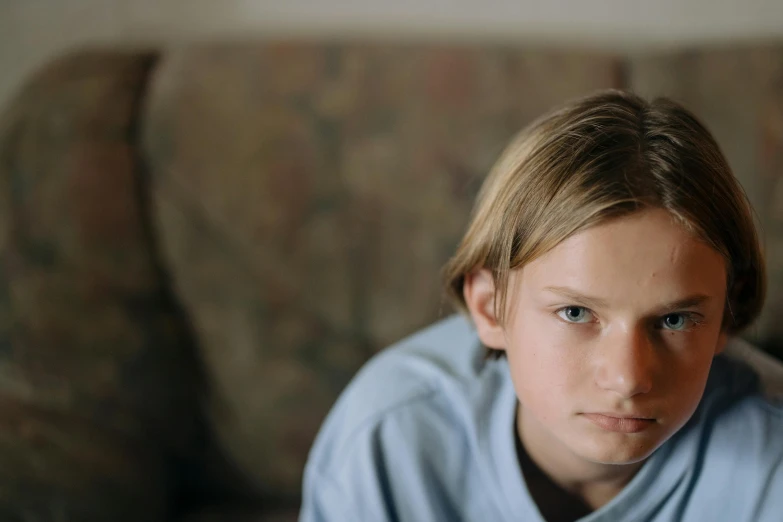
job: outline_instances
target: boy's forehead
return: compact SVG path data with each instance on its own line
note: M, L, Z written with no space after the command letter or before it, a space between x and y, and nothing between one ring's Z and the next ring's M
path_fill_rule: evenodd
M664 210L648 210L599 224L576 233L526 265L521 271L525 279L536 286L570 286L587 290L626 293L639 289L652 290L707 292L725 291L726 268L723 256L685 229Z
M565 238L531 262L556 258L570 258L578 254L583 258L587 255L604 257L612 259L622 255L643 260L653 255L657 259L664 254L672 263L682 256L697 256L719 254L700 238L693 234L666 210L658 209L647 209L642 211L603 221L580 230Z

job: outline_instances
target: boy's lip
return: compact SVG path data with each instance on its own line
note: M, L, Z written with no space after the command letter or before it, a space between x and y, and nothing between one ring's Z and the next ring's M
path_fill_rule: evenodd
M623 433L637 433L646 430L655 424L656 420L647 416L638 414L622 414L610 412L597 412L593 413L583 413L582 415L598 427L607 431Z
M587 412L584 414L591 415L599 415L621 419L630 419L651 420L651 421L656 419L652 416L640 413L627 413L605 412Z

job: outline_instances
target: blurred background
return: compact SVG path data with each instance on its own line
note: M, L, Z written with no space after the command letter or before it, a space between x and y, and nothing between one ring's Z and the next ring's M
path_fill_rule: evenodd
M708 43L769 40L783 35L783 6L778 0L661 0L654 2L635 0L560 0L541 2L530 0L490 0L483 2L464 0L402 0L395 2L348 0L321 1L315 0L69 0L3 0L0 4L0 100L4 100L36 66L65 49L88 43L122 43L163 44L210 40L306 37L343 38L350 37L474 41L573 43L578 46L628 51Z
M441 290L440 269L459 241L482 179L509 138L531 120L570 98L608 87L631 89L647 96L669 95L694 111L714 133L755 208L769 264L769 294L762 318L744 335L775 357L783 357L783 114L783 3L777 0L436 1L66 0L0 0L0 521L288 521L296 519L303 465L319 425L342 388L370 355L452 311Z

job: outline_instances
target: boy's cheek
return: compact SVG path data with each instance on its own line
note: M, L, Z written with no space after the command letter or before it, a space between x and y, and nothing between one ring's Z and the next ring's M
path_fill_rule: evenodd
M537 347L532 349L520 350L526 353L509 354L509 362L514 379L518 384L518 390L521 402L527 398L539 402L545 401L552 403L559 402L587 379L583 368L579 368L577 361L570 359L559 350Z

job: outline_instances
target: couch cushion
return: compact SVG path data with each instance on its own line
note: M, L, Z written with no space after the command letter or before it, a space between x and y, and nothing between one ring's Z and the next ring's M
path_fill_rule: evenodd
M481 179L510 136L532 119L563 100L622 82L621 68L613 58L587 53L485 46L316 44L299 43L192 47L167 54L157 70L145 119L144 133L160 241L178 293L192 321L213 391L212 421L225 448L265 496L298 498L303 464L317 428L340 390L359 366L377 350L451 311L441 292L440 271L461 236Z

